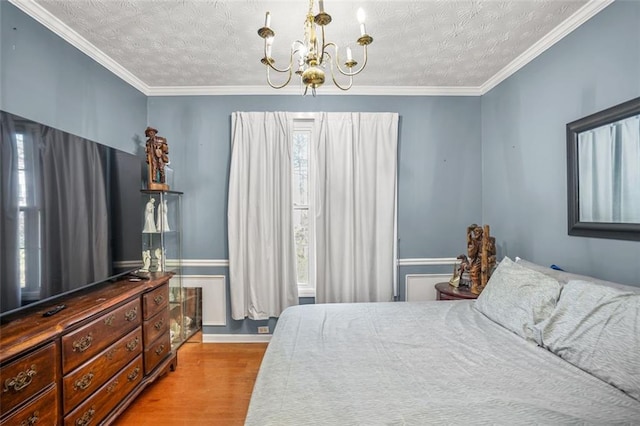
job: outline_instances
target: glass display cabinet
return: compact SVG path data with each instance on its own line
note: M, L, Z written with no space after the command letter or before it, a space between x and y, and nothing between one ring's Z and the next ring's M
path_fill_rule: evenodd
M185 322L187 322L184 310L185 292L182 283L182 254L181 227L182 223L181 212L182 192L174 191L148 190L142 190L143 229L142 234L142 254L143 266L140 272L173 272L174 274L169 283L170 323L169 325L173 350L178 347L186 340Z

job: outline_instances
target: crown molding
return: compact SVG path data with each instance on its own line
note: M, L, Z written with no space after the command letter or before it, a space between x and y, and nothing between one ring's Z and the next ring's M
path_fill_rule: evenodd
M346 92L334 86L327 85L317 90L317 96L338 95L387 96L481 96L480 87L449 87L373 86L354 86ZM280 89L274 89L266 85L258 86L177 86L149 87L147 96L200 96L251 95L296 95L300 96L305 92L299 86L293 85Z
M594 16L609 5L615 0L591 0L566 20L550 32L493 76L478 88L481 96L485 94L519 70L555 44L567 35Z
M87 40L33 0L10 0L8 1L56 34L107 69L118 77L144 94L148 96L149 86L110 57L100 50Z
M96 47L33 0L8 0L14 5L117 76L147 96L213 96L270 95L301 95L304 91L299 87L290 86L277 90L266 86L149 86L110 57ZM316 95L407 96L482 96L512 75L574 30L611 4L615 0L591 0L579 10L502 69L480 86L476 87L386 86L354 86L348 91L342 91L336 87L327 85L318 91Z

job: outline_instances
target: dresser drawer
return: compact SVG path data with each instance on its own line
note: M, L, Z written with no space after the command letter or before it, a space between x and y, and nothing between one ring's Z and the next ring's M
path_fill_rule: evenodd
M79 365L95 355L118 339L130 330L141 324L140 299L136 299L105 314L93 321L77 330L62 337L63 372L66 374Z
M140 355L103 386L88 399L71 413L65 417L64 424L69 426L84 425L96 425L120 403L141 381L143 377L143 365L142 356Z
M0 422L2 426L12 426L21 425L30 426L39 425L48 426L58 424L59 405L58 402L58 390L55 385L51 385L49 389L32 400L29 404L18 410L13 414Z
M13 408L26 401L31 397L49 385L55 382L58 372L59 359L57 345L53 342L0 368L0 413L4 413L8 412Z
M144 360L145 370L145 374L151 373L160 362L164 360L171 351L171 345L169 333L164 333L159 339L152 343L149 347L145 347Z
M142 353L142 328L138 327L127 335L106 349L76 370L63 378L64 414L68 413L76 406L102 385L138 355Z
M168 284L164 284L154 290L144 294L142 298L143 302L144 314L144 319L147 320L149 319L165 308L168 304L169 298L169 288Z
M150 346L153 341L157 339L160 335L165 334L169 332L169 326L170 322L168 309L165 309L149 320L144 322L144 343L145 347Z

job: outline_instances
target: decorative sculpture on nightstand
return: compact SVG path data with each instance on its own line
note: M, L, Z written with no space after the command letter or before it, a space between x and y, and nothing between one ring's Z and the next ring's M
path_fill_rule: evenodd
M475 294L480 294L486 285L495 266L496 262L496 251L495 238L490 236L490 230L489 225L484 225L484 228L476 224L471 224L467 229L467 254L459 255L460 264L457 275L461 285L470 287L470 291ZM454 271L454 279L456 274Z
M148 138L146 142L146 161L148 164L148 190L169 190L169 186L166 182L165 167L169 162L168 154L169 150L166 138L157 136L157 129L148 126L145 131L145 136Z

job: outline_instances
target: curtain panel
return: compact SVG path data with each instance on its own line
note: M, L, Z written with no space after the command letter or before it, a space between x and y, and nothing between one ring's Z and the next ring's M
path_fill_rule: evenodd
M315 113L304 115L314 121L313 140L311 146L312 177L314 198L316 303L393 301L396 272L396 210L398 113ZM231 309L233 319L265 319L278 316L289 306L298 304L292 194L292 142L294 113L281 112L237 112L232 115L232 152L229 187L228 222Z
M395 269L397 154L398 113L320 113L317 121L318 127L315 149L316 173L316 303L361 302L380 302L393 300Z
M228 207L228 229L231 309L233 319L240 320L247 318L257 320L279 317L283 310L298 303L298 296L295 259L295 246L292 222L292 162L291 157L293 120L290 114L282 112L237 112L232 114L232 147Z
M604 126L580 133L578 137L578 166L580 193L580 220L586 222L611 222L634 223L640 222L640 156L640 117L635 116L608 126Z

